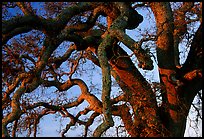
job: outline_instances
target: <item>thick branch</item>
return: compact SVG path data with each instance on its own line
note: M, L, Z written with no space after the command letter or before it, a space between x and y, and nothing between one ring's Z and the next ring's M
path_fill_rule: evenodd
M153 63L150 57L141 47L140 43L137 43L132 39L124 32L126 28L129 29L133 29L137 27L143 21L143 17L139 14L127 4L126 3L118 2L114 4L117 6L121 13L113 22L110 27L109 31L111 36L114 37L115 37L120 41L122 42L135 53L140 63L139 65L144 69L147 69L152 70L153 68Z
M30 28L40 30L44 32L46 34L52 36L57 34L65 27L67 23L73 16L85 11L90 10L98 6L99 3L96 4L84 2L83 3L79 3L63 10L61 14L54 19L46 19L36 15L31 14L27 14L24 16L12 18L12 19L5 21L2 22L2 33L4 37L3 42L6 42L7 39L13 37L12 34L15 35L16 33L9 34L11 33L9 32L13 32L13 30L18 30L18 32L23 32L30 31ZM28 13L25 8L22 4L20 4L23 9L25 9L24 13ZM26 29L21 30L17 28L25 28L26 26ZM5 36L10 36L8 37Z
M30 2L25 3L27 2L16 2L16 3L18 6L22 11L25 15L30 15L34 14L33 10L30 4Z
M179 73L182 74L182 73L187 74L185 73L189 72L194 69L201 69L202 67L202 22L197 31L198 32L196 32L191 44L190 50L188 54L187 58L182 68L181 68Z
M175 67L174 61L174 57L173 38L173 16L171 8L169 2L153 2L149 4L154 14L156 22L158 39L157 40L157 54L158 64L159 68L170 69L174 69Z
M103 110L104 118L105 118L102 124L99 126L97 128L94 132L94 136L97 137L102 136L100 135L110 127L112 127L114 123L113 122L111 108L110 96L111 88L111 79L110 70L110 66L108 62L106 49L111 46L112 46L113 41L108 34L104 39L102 43L99 45L98 50L98 55L99 61L102 71L102 98Z
M18 16L9 20L3 21L2 22L2 33L3 35L8 34L11 32L12 32L16 29L21 28L26 28L24 27L31 28L41 30L43 30L47 28L48 28L48 23L51 22L41 17L39 17L35 15L26 15L24 16L20 16L20 17Z
M145 122L146 120L149 122L147 122L150 126L152 121L153 122L158 122L157 124L159 125L159 121L156 120L157 118L155 111L156 113L156 100L154 94L151 89L151 88L147 82L141 74L136 68L127 54L123 49L116 45L116 46L107 50L109 52L108 54L108 58L112 68L111 73L114 77L118 83L125 94L126 98L125 101L129 101L134 111L134 117L138 118L139 119L134 121L138 121L138 125L134 125L135 127L139 126L139 123ZM142 112L138 115L136 111L140 110L142 108ZM137 136L136 135L132 130L128 131L131 132L133 136ZM140 98L146 98L145 101L140 101ZM98 64L97 59L94 58L95 63ZM148 118L155 119L155 121L153 120L147 120ZM144 118L143 120L142 120L138 117L142 117ZM144 117L144 113L149 113L145 115L145 118ZM157 130L156 127L155 129L151 129L153 130ZM90 50L95 49L93 48ZM92 51L95 52L94 50ZM160 128L159 126L157 127Z
M200 91L202 88L202 22L196 33L192 41L192 42L188 56L182 68L178 70L177 74L177 78L183 82L184 84L181 88L180 94L186 99L186 106L190 106L192 102L198 91Z
M4 109L4 104L7 100L8 102L9 96L16 88L19 84L22 79L27 77L27 74L23 73L21 74L18 75L18 76L13 82L10 86L8 86L7 90L6 90L4 95L2 99L2 109Z
M4 34L2 34L2 45L7 43L8 40L17 35L20 34L28 32L32 30L32 28L28 26L26 26L22 27L16 28L9 32Z
M139 135L139 131L137 131L134 125L131 114L130 115L130 110L128 106L127 107L125 103L124 105L119 106L120 111L122 120L123 120L124 125L126 129L131 136L132 137L137 137Z
M152 70L153 68L153 62L150 57L150 55L141 48L141 44L140 42L136 42L126 34L122 31L118 29L119 30L114 30L116 29L110 31L110 32L112 36L116 36L118 40L122 42L129 48L134 52L139 62L139 67L143 68L141 69Z
M64 28L69 20L75 15L80 14L78 13L82 13L86 11L89 11L101 4L99 1L99 3L85 2L81 2L77 3L78 4L72 6L65 9L57 16L55 20L57 21L56 24L60 24L61 28Z

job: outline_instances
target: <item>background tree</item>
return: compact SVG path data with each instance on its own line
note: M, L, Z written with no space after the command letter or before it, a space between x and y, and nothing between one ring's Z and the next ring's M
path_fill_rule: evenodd
M39 123L41 118L46 115L58 113L61 116L70 119L65 128L60 132L63 137L73 126L84 125L84 134L81 136L87 136L90 127L98 116L104 117L101 122L93 132L92 136L100 136L111 127L115 124L115 117L120 117L128 135L134 137L159 137L170 136L175 137L184 136L187 117L194 98L198 95L197 105L193 105L198 110L197 114L202 120L201 110L198 106L202 105L202 66L201 62L202 56L202 2L182 2L178 3L160 2L74 2L53 2L39 3L19 2L2 2L2 109L3 113L2 122L2 136L16 136L26 131L27 136L36 136ZM142 73L150 71L156 68L158 67L160 81L151 83L150 76L145 77ZM138 27L143 21L147 13L152 11L154 19L148 18L151 23L148 29L143 27ZM138 36L135 40L127 34L127 29L136 31ZM73 108L78 107L85 102L88 104L75 114L72 113ZM79 86L79 94L72 94L68 91L74 86ZM101 71L101 85L96 85L98 77L96 74ZM181 54L187 54L186 50L190 50L185 61ZM138 13L139 8L144 10L144 15ZM88 74L88 81L83 78L84 74ZM182 43L183 49L179 49L181 45ZM86 118L81 118L85 115Z

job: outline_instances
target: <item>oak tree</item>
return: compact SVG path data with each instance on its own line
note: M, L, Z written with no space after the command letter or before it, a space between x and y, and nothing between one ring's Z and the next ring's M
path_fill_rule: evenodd
M115 125L114 117L120 117L127 134L132 137L179 137L183 136L186 128L186 122L189 111L195 97L198 96L199 103L201 103L202 93L202 2L179 2L175 3L165 2L43 2L38 3L22 2L2 2L2 113L2 137L11 136L15 137L25 130L28 136L32 135L36 136L39 123L42 118L47 115L54 114L69 119L65 129L61 130L61 136L65 136L70 129L78 124L84 126L84 134L81 136L87 136L90 127L94 122L97 117L102 116L101 122L94 130L92 136L100 136ZM159 82L152 82L143 73L150 72L155 68L159 76ZM78 111L72 110L85 102L89 104ZM79 88L74 95L70 93L70 89L77 85ZM127 32L134 29L135 36L131 37ZM96 85L97 80L101 80L101 85ZM181 56L183 54L187 55L186 59ZM84 80L85 77L91 80ZM143 11L139 14L138 10ZM144 22L145 26L141 26ZM201 109L197 114L200 114Z

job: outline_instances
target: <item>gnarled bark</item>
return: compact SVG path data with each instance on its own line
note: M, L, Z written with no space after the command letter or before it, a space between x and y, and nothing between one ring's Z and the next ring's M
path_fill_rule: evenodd
M4 114L2 120L2 136L15 136L21 123L22 118L33 119L27 123L28 135L31 135L32 127L34 136L36 136L37 128L41 118L46 115L59 113L62 116L70 119L65 128L61 133L63 138L68 131L72 126L76 126L77 123L85 126L84 136L87 136L89 127L94 123L94 119L100 115L104 115L104 121L95 130L93 136L100 136L107 130L114 125L113 116L120 116L128 133L133 137L179 137L184 135L187 116L194 97L202 88L202 22L195 34L191 44L189 53L186 61L180 68L179 61L178 45L186 32L187 34L187 24L191 22L200 20L200 15L198 19L186 21L186 13L190 12L199 13L199 7L195 7L195 2L183 3L181 7L173 11L169 2L144 2L133 7L142 6L150 7L155 17L157 32L156 36L151 38L151 33L149 38L144 37L140 41L136 41L126 34L126 29L133 29L137 28L139 24L143 22L143 16L133 9L132 2L96 2L92 3L88 2L79 2L69 5L56 14L54 18L46 18L38 15L30 3L18 2L13 5L19 7L24 15L8 19L2 21L2 35L3 49L3 70L4 82L3 86L6 88L2 96L2 107ZM82 79L76 78L72 75L78 70L81 58L89 59L102 70L102 83L101 100L91 93L86 83ZM130 57L134 54L139 62L138 67L144 70L152 70L154 66L150 55L142 47L144 41L156 41L156 49L160 79L160 91L162 98L161 106L157 104L156 95L150 84L139 71ZM50 100L42 101L34 100L36 101L23 100L23 96L27 93L35 95L34 90L41 86L46 87L55 87L59 93L66 91L76 85L79 87L81 92L76 99L68 102L61 102ZM15 36L23 33L27 33L33 30L39 30L45 37L44 41L43 39L31 36L25 39L18 40ZM123 92L121 95L111 98L111 75L113 76ZM57 49L64 41L69 41L68 48L62 56L54 55ZM85 100L89 105L75 115L70 113L69 109L78 106L84 102ZM132 55L128 55L119 44L120 41L132 51ZM100 16L105 16L107 20L105 26L97 22ZM71 64L67 69L61 69L62 63L67 61ZM94 111L86 121L79 116L85 115L91 111ZM8 125L13 124L13 131L9 134ZM7 45L12 37L15 41ZM68 76L66 80L62 82L64 75ZM42 41L39 43L35 42L37 39ZM33 113L28 113L32 110L37 110ZM80 52L79 56L73 52ZM186 24L181 26L181 22ZM22 44L17 42L22 40ZM79 18L87 18L83 20Z

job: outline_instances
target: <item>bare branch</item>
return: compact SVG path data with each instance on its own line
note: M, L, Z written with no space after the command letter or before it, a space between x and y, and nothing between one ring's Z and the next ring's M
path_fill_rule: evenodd
M16 3L18 6L22 11L25 15L30 15L34 14L34 12L30 4L30 2L25 3L27 2L16 2Z
M102 94L103 112L105 120L100 126L98 126L94 132L94 136L97 137L101 136L102 133L108 129L108 128L113 126L113 122L111 108L110 96L111 88L111 79L110 70L110 66L108 62L107 54L106 49L112 45L113 41L108 34L104 39L102 43L99 45L98 50L98 55L99 61L102 71Z

